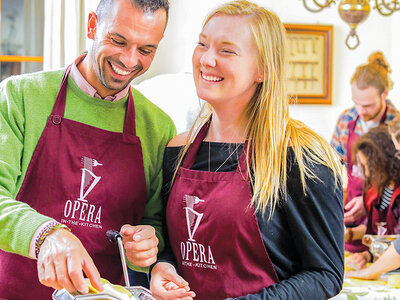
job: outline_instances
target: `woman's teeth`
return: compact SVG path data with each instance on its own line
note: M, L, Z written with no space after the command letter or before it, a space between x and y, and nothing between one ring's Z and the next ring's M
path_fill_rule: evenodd
M202 73L202 78L208 81L219 82L217 81L222 81L223 79L223 78L215 76L212 76L206 75Z

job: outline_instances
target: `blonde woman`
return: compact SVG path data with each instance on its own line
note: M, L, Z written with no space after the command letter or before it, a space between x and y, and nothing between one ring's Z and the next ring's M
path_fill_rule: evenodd
M214 299L235 298L326 299L340 292L344 270L343 259L343 216L340 161L329 144L301 123L289 118L285 81L286 75L285 29L277 16L264 8L247 1L233 1L213 10L205 22L192 58L194 78L198 96L207 102L192 130L173 139L165 151L164 172L166 191L166 215L170 253L164 252L152 270L151 290L158 299Z

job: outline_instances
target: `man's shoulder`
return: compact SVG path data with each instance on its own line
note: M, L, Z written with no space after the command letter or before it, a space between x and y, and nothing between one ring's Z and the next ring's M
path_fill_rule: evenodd
M356 119L358 115L356 110L354 106L352 107L347 109L342 112L339 116L338 121L339 123L343 123L345 122L347 123Z
M52 81L55 85L59 86L63 73L64 69L57 69L59 70L46 71L42 71L11 76L5 79L1 84L7 88L11 88L13 87L17 89L32 88L44 88L48 89L52 85Z
M0 91L2 95L6 95L8 96L3 98L8 101L25 102L26 99L30 99L34 102L39 98L45 99L48 97L54 97L57 93L62 78L63 70L48 71L43 71L12 76L2 81L0 85Z
M386 100L387 104L388 104L388 108L386 117L386 121L390 121L396 117L396 116L400 114L400 112L393 104L390 100Z

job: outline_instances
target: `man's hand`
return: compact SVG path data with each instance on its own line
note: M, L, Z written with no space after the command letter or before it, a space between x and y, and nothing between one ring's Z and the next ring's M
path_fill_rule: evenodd
M93 287L100 291L104 290L100 282L100 275L90 256L78 238L70 232L64 229L56 229L47 236L40 249L37 264L39 281L44 285L59 290L64 288L71 293L78 291L84 294L88 293L88 286L83 275L83 270L90 281Z
M172 299L191 300L195 297L195 293L190 290L188 283L182 277L178 275L175 268L170 264L166 262L158 262L152 270L151 275L150 289L154 296L158 299L167 300Z
M362 196L358 196L349 201L345 206L344 221L345 224L354 223L354 222L367 214L367 212L364 205L363 198Z
M155 234L155 230L152 226L146 225L130 226L132 225L123 225L120 232L123 237L123 242L127 257L130 262L137 266L143 267L147 267L156 262L158 250L157 246L159 241Z

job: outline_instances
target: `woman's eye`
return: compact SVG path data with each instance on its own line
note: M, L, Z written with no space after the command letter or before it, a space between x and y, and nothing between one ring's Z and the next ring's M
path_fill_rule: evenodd
M202 47L206 46L205 45L204 43L199 41L197 44Z
M234 51L226 49L225 49L221 51L224 53L229 54L236 54Z

